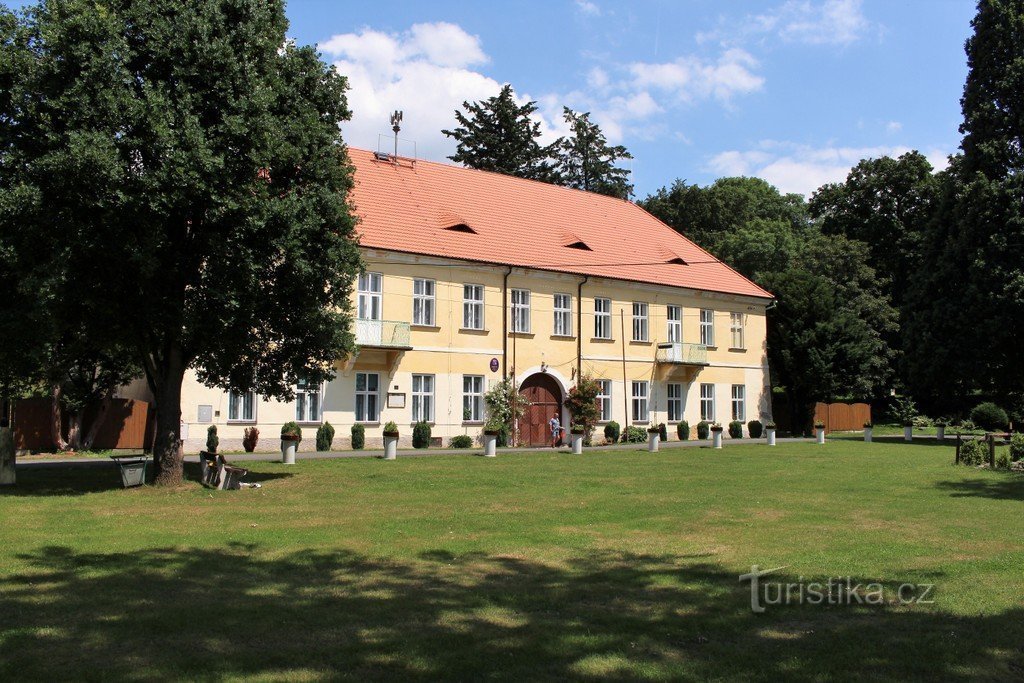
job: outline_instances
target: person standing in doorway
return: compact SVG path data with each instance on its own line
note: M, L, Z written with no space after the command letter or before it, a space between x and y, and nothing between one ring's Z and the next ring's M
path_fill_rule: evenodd
M557 413L554 413L552 417L549 421L549 425L551 432L551 446L554 447L561 445L561 430L560 421Z

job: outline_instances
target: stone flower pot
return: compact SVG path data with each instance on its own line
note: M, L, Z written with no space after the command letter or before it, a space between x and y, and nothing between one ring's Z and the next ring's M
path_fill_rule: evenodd
M871 443L873 436L873 427L864 427L864 443Z
M496 445L499 432L496 430L485 430L483 433L484 457L496 457Z
M776 446L776 428L766 428L767 446Z
M913 438L913 427L904 425L904 440L907 442L912 442Z
M714 449L721 449L723 446L723 429L721 426L711 427L712 445Z
M296 460L296 453L297 445L300 441L300 437L286 435L282 435L281 440L282 463L287 464L295 464Z
M945 425L936 425L936 437L939 442L944 441L945 435Z
M395 460L397 456L397 448L399 437L399 432L383 432L384 450L384 460Z
M647 429L648 437L648 452L658 452L660 447L660 429Z
M584 434L584 430L571 430L570 435L572 454L581 454L583 445Z
M816 441L817 444L825 444L825 427L815 427L815 431Z

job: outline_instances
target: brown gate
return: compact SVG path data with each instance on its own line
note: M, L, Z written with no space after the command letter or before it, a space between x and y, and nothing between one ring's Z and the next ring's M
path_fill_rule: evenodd
M851 404L841 403L816 403L814 421L825 423L826 432L830 433L834 431L857 431L863 428L864 423L871 420L871 406L865 403L855 403Z
M557 381L548 374L539 373L530 376L521 384L520 393L530 402L518 424L520 446L542 446L550 443L550 433L548 422L554 414L562 415L562 393Z

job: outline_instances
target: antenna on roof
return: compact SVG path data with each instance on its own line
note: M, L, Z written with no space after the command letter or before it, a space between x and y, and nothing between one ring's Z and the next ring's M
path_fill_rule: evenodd
M399 110L395 110L390 116L390 120L395 137L394 140L394 157L397 162L398 156L398 135L400 131L400 124L403 119L403 112Z

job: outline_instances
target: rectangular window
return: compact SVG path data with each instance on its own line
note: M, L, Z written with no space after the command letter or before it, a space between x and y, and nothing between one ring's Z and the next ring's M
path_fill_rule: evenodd
M606 298L595 298L594 301L594 337L598 339L612 339L611 306L611 300Z
M674 305L669 305L666 310L667 324L667 342L677 343L682 341L681 314L681 310L680 306Z
M464 284L463 309L463 320L462 327L465 329L478 330L484 330L484 289L482 285Z
M413 325L431 326L435 326L435 281L427 279L414 279L413 284Z
M700 416L702 421L715 422L715 388L713 384L700 384Z
M632 340L642 342L648 341L648 304L641 302L633 302L632 306L633 316L633 331Z
M700 314L700 344L711 347L715 346L714 333L714 311L710 309L701 309Z
M632 381L632 422L647 422L649 418L648 409L649 381Z
M412 418L414 422L424 421L429 422L434 422L434 375L420 374L412 374Z
M669 383L667 386L667 417L670 422L680 422L683 418L683 403L682 384L678 383Z
M228 421L243 421L250 422L255 421L255 393L252 391L242 393L231 391L228 392Z
M732 420L745 421L745 385L732 385Z
M521 289L511 289L511 296L512 332L517 333L529 333L531 328L530 323L530 291Z
M599 388L599 392L597 397L597 401L600 412L600 421L607 422L612 420L612 380L602 379L598 380Z
M357 288L358 292L358 318L366 320L380 320L382 308L382 274L365 272L359 275Z
M476 422L482 422L484 418L483 411L484 377L477 375L463 375L463 417L464 421Z
M300 422L320 422L322 417L322 386L308 383L305 379L300 378L296 387L296 406L295 421Z
M731 344L731 348L740 349L745 349L744 330L744 314L735 312L730 314Z
M375 373L356 373L356 404L355 417L357 422L369 422L374 423L379 421L379 375Z
M571 320L572 308L572 300L571 295L556 293L554 296L554 335L559 336L572 336L572 324Z

